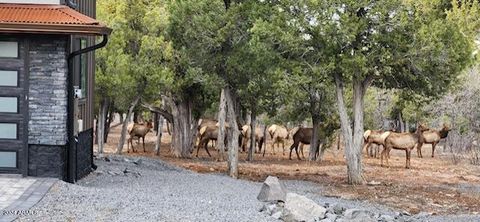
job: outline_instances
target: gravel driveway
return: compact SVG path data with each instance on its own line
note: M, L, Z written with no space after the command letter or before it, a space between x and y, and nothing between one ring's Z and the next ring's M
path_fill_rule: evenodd
M145 158L128 158L121 156L110 156L111 161L97 160L98 170L75 184L60 182L54 185L45 198L30 211L35 214L20 217L17 221L176 221L276 221L259 210L263 204L255 199L261 187L261 183L232 179L223 175L200 174L168 165L161 161ZM395 212L385 207L358 201L351 201L334 198L328 198L321 196L321 187L313 183L298 181L284 181L288 190L307 196L320 204L329 203L335 203L348 208L356 208L365 209L375 212L394 215ZM424 221L479 221L479 217L460 216L462 217L431 217L420 219Z

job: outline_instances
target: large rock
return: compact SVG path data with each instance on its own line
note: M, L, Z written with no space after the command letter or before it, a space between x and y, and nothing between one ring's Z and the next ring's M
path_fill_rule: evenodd
M374 222L378 220L375 218L375 214L371 212L366 210L354 209L347 209L344 213L344 221L359 222Z
M259 201L268 202L277 201L281 201L285 202L286 198L286 190L282 184L280 184L279 180L277 177L269 176L265 181L257 198Z
M284 214L282 217L283 220L288 222L307 221L318 221L325 218L325 214L327 210L313 201L303 196L293 193L288 193L286 196L285 209Z

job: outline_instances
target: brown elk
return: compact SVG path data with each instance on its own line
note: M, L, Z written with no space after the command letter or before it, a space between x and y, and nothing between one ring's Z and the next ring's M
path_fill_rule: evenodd
M208 149L207 145L209 141L217 141L218 137L219 129L219 127L214 125L213 126L207 125L208 126L203 126L201 130L200 131L200 136L199 143L197 147L197 150L196 157L198 157L199 149L202 147L204 147L209 157L211 157L211 155Z
M215 120L209 119L200 119L198 123L197 131L198 130L197 136L198 144L200 143L200 137L202 133L203 135L202 129L205 130L206 128L206 126L217 126L218 124L219 123ZM215 145L214 141L217 141L215 140L211 140L213 144L214 147ZM207 141L207 146L208 144L211 141Z
M207 145L209 141L218 141L219 127L218 125L213 125L215 126L207 125L209 126L205 126L200 129L200 140L197 149L196 157L198 157L198 154L201 147L203 147L206 151L210 158L211 156ZM226 122L226 131L224 140L226 144L227 143L227 139L228 133L230 129L229 125ZM239 144L240 146L241 139L241 135L239 135Z
M422 148L423 144L431 144L432 146L432 158L434 158L434 154L436 146L440 141L442 139L446 138L451 130L446 124L443 124L443 128L440 130L429 130L423 133L424 140L420 141L419 145L417 147L417 156L421 158L423 158L422 153Z
M298 147L300 143L302 143L301 152L302 150L302 155L304 158L303 153L303 144L309 145L311 141L313 133L313 128L306 128L300 127L297 129L293 129L291 133L294 142L290 148L289 158L291 161L291 156L293 149L295 149L298 160L302 160L301 159L298 152ZM319 140L317 144L318 144L317 150L318 150L320 143L320 138L318 138Z
M143 149L145 153L145 136L152 130L153 126L152 121L147 121L146 123L142 123L142 124L135 123L132 128L129 132L129 138L127 142L127 152L129 152L129 145L133 146L132 147L132 151L135 152L136 152L133 145L133 138L138 138L138 139L142 138L143 142Z
M375 145L384 147L384 143L386 138L390 135L391 131L375 130L366 130L364 134L364 142L365 144L362 150L365 149L368 157L370 152L369 153L369 149L373 143ZM377 157L378 150L378 146L377 149L375 151L374 157Z
M289 134L288 130L284 126L273 124L268 129L268 133L269 133L271 137L273 142L272 145L272 151L274 155L275 153L275 144L277 144L277 148L279 148L281 142L283 150L283 155L285 155L285 141L289 139Z
M242 128L241 132L242 138L242 142L241 147L244 152L246 151L246 148L249 143L251 134L250 126L248 125L244 125ZM256 127L255 132L255 141L257 145L257 147L259 151L256 150L255 153L257 153L260 151L261 151L263 144L265 140L264 138L263 131L261 128Z
M385 140L384 148L381 154L381 166L383 166L383 159L385 156L387 166L389 166L389 161L388 163L389 155L391 149L398 149L406 151L406 168L410 168L410 164L411 150L415 148L415 146L419 144L419 142L423 140L423 133L429 129L421 124L419 124L415 133L401 133L391 132L389 136Z

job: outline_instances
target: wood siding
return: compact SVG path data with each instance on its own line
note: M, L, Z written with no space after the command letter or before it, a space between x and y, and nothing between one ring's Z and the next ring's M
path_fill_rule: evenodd
M94 124L94 95L95 73L95 52L88 52L87 55L87 79L86 98L79 100L79 114L81 119L83 119L83 129L86 130L93 128ZM96 0L76 0L77 8L76 10L92 18L96 18ZM80 49L74 45L77 38L83 38L87 39L87 47L95 45L96 37L88 36L72 36L71 45L72 51ZM77 59L74 65L74 70L79 70L75 67L78 67L78 61Z

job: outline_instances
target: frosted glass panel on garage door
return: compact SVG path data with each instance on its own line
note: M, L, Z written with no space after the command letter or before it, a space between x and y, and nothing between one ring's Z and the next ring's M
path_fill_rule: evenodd
M10 71L0 70L0 86L17 86L18 84L18 71Z
M0 97L0 113L17 113L18 111L18 98L16 97Z
M17 139L17 124L13 123L0 123L0 139Z
M6 41L0 41L0 57L7 58L17 58L18 56L18 42Z
M17 157L16 152L0 152L0 168L16 168Z

